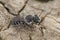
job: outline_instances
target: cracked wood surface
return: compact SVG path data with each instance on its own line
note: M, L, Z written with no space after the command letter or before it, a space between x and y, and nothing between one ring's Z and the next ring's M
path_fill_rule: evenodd
M0 0L0 40L60 40L60 0L51 0L43 2L42 0ZM36 15L34 14L38 15L41 20L40 24L38 25L39 24L34 24L30 27L35 27L33 28L29 28L29 26L25 25L25 27L21 26L19 26L17 27L18 26L14 27L16 26L10 25L10 21L15 17L19 15L20 17L20 15L26 17L27 15L31 14L29 15Z

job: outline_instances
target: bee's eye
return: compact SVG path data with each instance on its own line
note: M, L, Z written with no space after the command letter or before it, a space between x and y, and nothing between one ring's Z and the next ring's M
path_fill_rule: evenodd
M33 16L31 15L27 15L25 19L28 21L26 22L32 22L33 20Z
M35 23L39 23L40 19L36 14L33 18L33 20Z

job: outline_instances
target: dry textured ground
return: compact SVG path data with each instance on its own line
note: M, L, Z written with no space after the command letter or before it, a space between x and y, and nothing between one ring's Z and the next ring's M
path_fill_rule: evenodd
M52 0L54 1L51 0L47 2L43 2L38 0L0 0L0 40L60 40L60 0ZM22 15L25 16L30 14L31 15L35 15L35 14L39 16L41 19L42 20L40 24L38 25L39 24L35 24L31 27L34 27L32 31L32 29L29 29L29 25L28 28L24 28L23 25L22 28L18 28L20 27L22 26L17 27L12 26L14 25L8 25L10 24L10 20L16 16L18 15ZM27 25L26 24L26 26L27 26Z

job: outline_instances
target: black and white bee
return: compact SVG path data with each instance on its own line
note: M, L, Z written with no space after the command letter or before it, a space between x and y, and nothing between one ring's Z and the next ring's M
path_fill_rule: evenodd
M27 26L32 25L34 24L32 23L40 23L40 19L37 15L31 16L33 15L28 15L25 17L21 16L17 16L15 17L11 20L11 24L15 26L24 25L29 25Z

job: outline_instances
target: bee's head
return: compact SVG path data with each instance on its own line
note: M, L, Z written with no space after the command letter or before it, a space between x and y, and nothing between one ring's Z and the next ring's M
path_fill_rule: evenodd
M33 20L35 23L40 23L40 18L36 15L34 15Z

